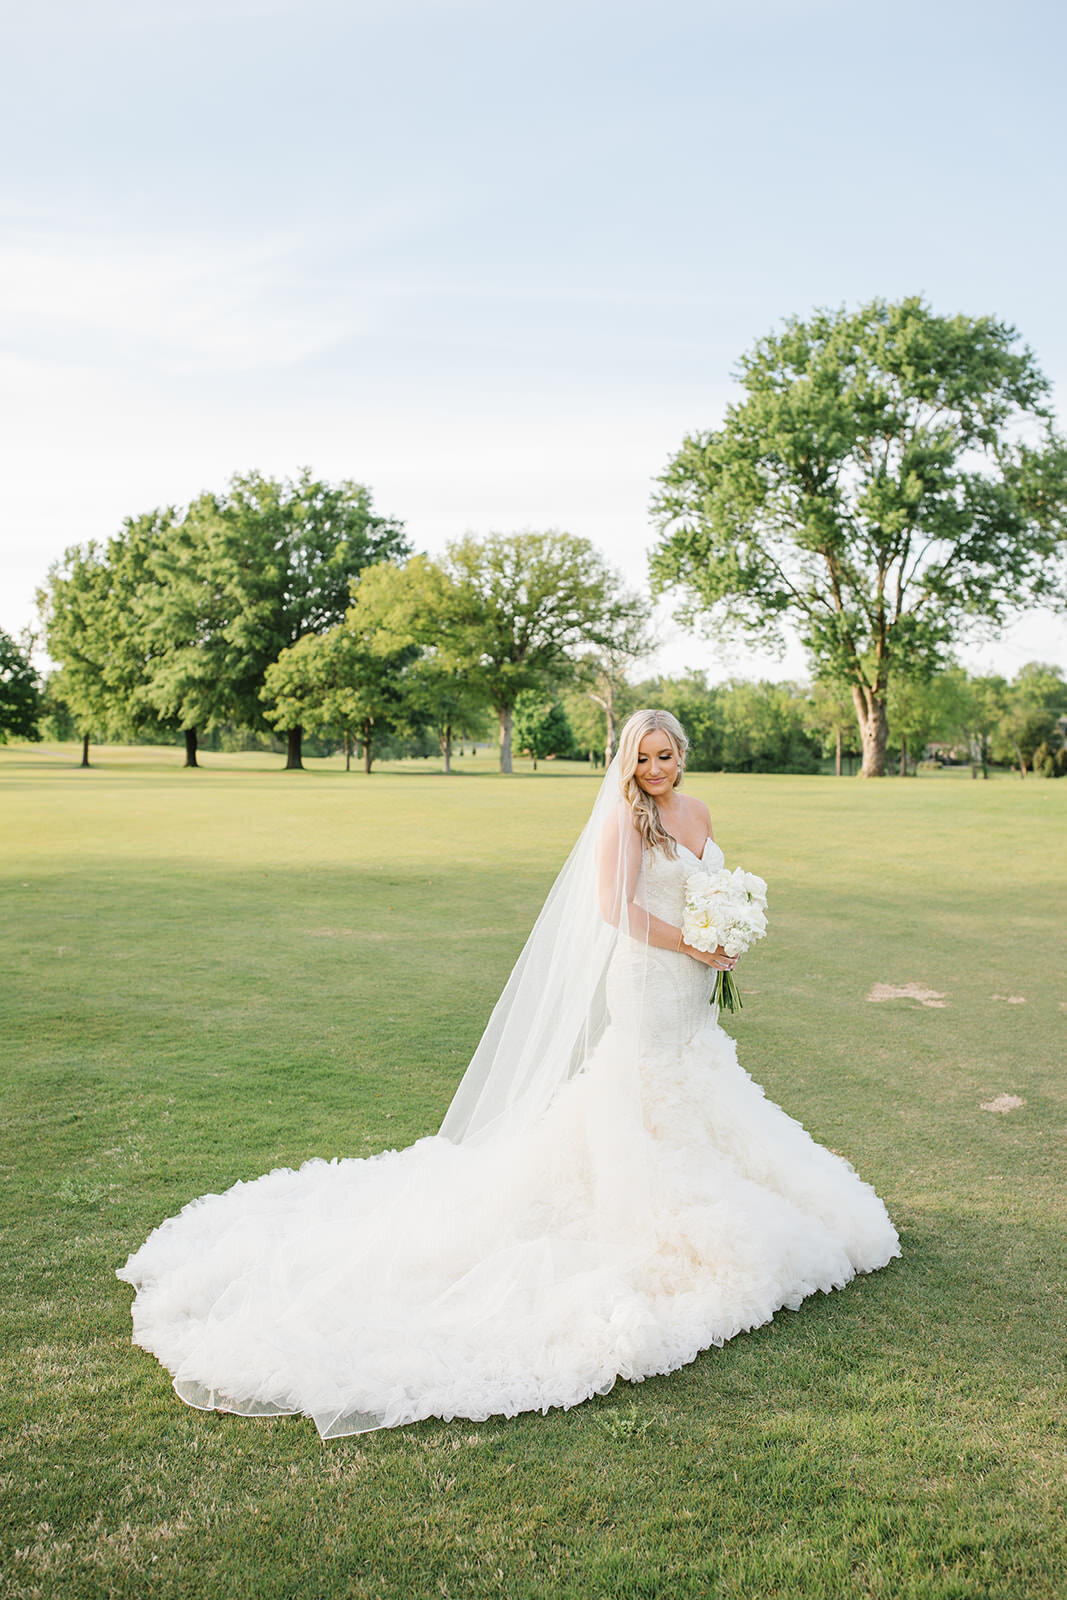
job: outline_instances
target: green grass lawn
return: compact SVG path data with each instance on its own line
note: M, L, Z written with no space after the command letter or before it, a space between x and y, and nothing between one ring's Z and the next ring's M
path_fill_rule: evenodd
M428 761L345 775L336 761L286 775L275 756L205 756L202 772L181 771L176 751L105 750L81 773L66 749L0 750L3 1383L1 1595L15 1597L484 1597L883 1597L887 1600L1032 1600L1064 1594L1064 1296L1062 1036L1067 1019L1060 923L1067 782L892 781L693 775L727 853L770 880L773 936L743 966L744 1013L730 1021L746 1065L772 1095L878 1187L902 1233L903 1260L664 1377L547 1418L429 1424L322 1445L307 1419L238 1420L184 1409L160 1366L130 1345L129 1292L113 1271L156 1223L194 1196L311 1156L366 1155L434 1131L543 896L590 806L596 781L581 768L550 766L501 780L482 756L446 779ZM866 1001L873 984L923 984L945 1002ZM981 1109L1001 1093L1025 1102L1005 1115Z

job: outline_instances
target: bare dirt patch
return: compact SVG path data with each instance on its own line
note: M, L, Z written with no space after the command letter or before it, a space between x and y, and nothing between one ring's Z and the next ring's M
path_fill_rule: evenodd
M1026 1003L1024 996L1018 995L1006 995L998 993L994 993L991 997L994 1001L1002 1001L1012 1004L1021 1004Z
M925 985L913 982L900 986L883 983L875 983L866 997L867 1002L879 1002L900 999L909 999L917 1001L922 1007L937 1008L944 1008L947 1003L945 994L931 989Z
M981 1103L981 1109L996 1113L1006 1113L1019 1108L1025 1105L1025 1100L1018 1096L1006 1093L1002 1093L990 1101Z

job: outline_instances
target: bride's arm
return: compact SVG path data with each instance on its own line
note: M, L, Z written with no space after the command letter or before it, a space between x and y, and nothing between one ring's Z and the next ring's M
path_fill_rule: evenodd
M698 961L716 968L730 968L737 963L721 949L710 953L698 951L684 942L682 929L650 913L635 900L641 870L641 843L638 831L627 818L616 812L606 822L600 845L599 886L601 913L605 921L616 927L626 927L632 937L655 948L684 952Z

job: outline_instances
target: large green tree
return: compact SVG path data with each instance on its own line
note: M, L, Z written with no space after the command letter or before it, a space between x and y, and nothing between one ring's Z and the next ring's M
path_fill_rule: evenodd
M63 560L55 565L38 596L50 653L62 668L51 688L53 700L65 699L83 733L83 764L88 764L88 736L91 726L121 737L140 732L163 738L174 732L176 717L155 697L153 677L168 643L160 639L153 621L162 589L157 572L161 552L176 533L177 513L167 508L125 520L121 531L101 546L94 543L68 550ZM195 752L195 727L191 731Z
M40 679L30 660L31 639L18 642L0 629L0 744L10 739L34 740L39 737L38 722L42 708Z
M280 729L300 728L345 740L346 750L354 737L362 747L365 773L371 772L375 744L390 733L412 732L417 725L406 690L405 673L419 652L410 643L391 649L381 635L361 627L350 609L341 623L322 634L308 634L289 647L268 667L262 692L268 722Z
M176 717L184 728L229 721L254 727L264 725L263 690L268 667L303 636L324 633L342 621L349 604L351 581L373 562L403 558L409 547L400 522L374 513L370 489L348 479L332 485L304 471L294 480L280 480L253 473L234 476L224 494L200 496L172 536L160 546L156 559L157 584L150 621L155 657L150 694L162 713ZM288 736L287 767L300 768L303 727L298 722L278 725Z
M277 480L254 473L234 476L223 495L202 494L181 514L170 508L128 520L107 546L73 547L53 569L39 598L50 653L61 666L55 688L74 713L83 736L83 764L87 764L90 731L124 732L147 727L184 730L187 765L196 765L197 731L227 722L264 728L262 693L267 667L302 636L326 631L345 616L352 579L369 564L408 553L401 524L373 513L370 490L352 481L329 484L304 471L296 480ZM302 728L288 724L288 766L300 767Z
M353 601L347 623L384 655L411 651L410 661L405 657L402 689L411 725L432 729L439 743L445 773L450 773L454 738L485 735L488 712L487 697L470 658L464 594L438 563L418 554L402 565L385 562L367 568L353 587Z
M228 632L234 617L233 583L227 580L230 555L226 549L218 498L206 493L196 498L180 516L172 514L148 551L146 580L138 605L139 634L146 658L145 701L184 733L186 767L198 766L199 733L228 722L259 724L261 707L250 703L251 685L241 679L246 663L232 648Z
M547 692L575 678L578 652L615 647L631 635L643 608L589 541L560 531L464 538L449 545L443 566L459 597L450 625L454 651L495 711L499 728L501 772L512 771L512 719L516 699L525 690Z
M125 520L119 533L107 541L103 557L107 575L106 591L101 602L98 626L107 643L105 677L113 706L121 707L125 728L154 738L169 739L178 730L184 733L187 766L196 766L197 721L181 721L177 708L167 705L156 692L156 675L168 656L170 643L154 624L165 589L159 578L160 557L179 532L181 519L175 508L160 508Z
M688 436L659 480L652 511L661 535L650 566L656 590L679 586L685 609L711 630L773 640L787 621L797 625L819 671L849 684L862 739L864 775L885 773L889 679L901 667L932 666L977 616L997 621L1021 606L1064 597L1063 539L1067 501L1067 448L1053 426L1047 381L1013 328L990 317L937 316L917 297L894 304L876 300L857 311L819 312L759 341L740 363L741 400L729 407L722 428Z
M90 767L89 750L93 735L113 733L121 729L124 708L117 704L109 675L111 640L109 632L109 578L104 551L93 541L68 548L63 557L51 567L45 584L38 590L37 599L48 653L60 668L49 683L54 695L69 709L82 743L81 766Z

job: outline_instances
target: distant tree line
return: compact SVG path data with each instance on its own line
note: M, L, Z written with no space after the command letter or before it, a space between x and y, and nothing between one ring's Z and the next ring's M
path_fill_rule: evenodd
M40 678L31 661L33 638L28 635L17 641L0 630L0 742L11 740L33 740L39 737L39 724L43 707Z
M453 541L440 561L413 554L401 523L374 513L370 490L356 482L325 483L305 472L294 481L239 474L222 494L204 494L183 510L168 507L131 520L105 545L73 546L52 568L38 598L47 649L59 668L46 690L53 708L63 708L81 740L86 766L92 737L183 737L188 767L196 765L200 738L212 729L237 727L284 736L289 769L301 767L305 732L351 751L357 745L369 772L375 751L388 739L435 737L448 771L454 738L484 734L490 712L498 730L501 771L511 771L513 710L523 692L543 695L580 682L611 699L622 665L644 648L648 603L627 590L589 541L556 531Z
M598 764L609 758L615 737L603 699L610 691L615 722L644 704L664 707L678 715L692 738L688 766L695 771L815 773L831 764L838 775L851 773L863 754L848 693L830 684L733 680L711 686L703 673L606 682L602 657L593 653L518 693L510 711L513 750L534 760L579 759ZM319 754L343 749L349 765L358 746L366 771L375 757L429 754L438 749L449 771L454 743L486 742L497 736L497 716L470 673L449 666L435 647L420 649L412 640L411 621L401 627L385 594L409 600L442 576L425 558L415 557L403 566L374 568L361 582L353 621L281 656L265 675L274 684L273 719L291 730L294 714L301 716ZM1067 681L1056 666L1030 662L1010 680L998 675L971 675L959 666L895 685L889 704L896 739L888 751L901 775L914 774L922 762L969 763L977 776L995 765L1046 777L1067 776ZM30 662L30 639L17 642L0 632L0 738L38 738L42 727L56 739L76 733L78 719L57 693L58 675L43 687ZM257 729L216 722L213 743L222 748L246 748ZM131 719L117 730L122 737L159 738L159 721ZM257 730L261 736L274 732L268 720Z
M649 679L626 685L617 705L621 715L641 705L664 706L680 718L690 737L689 768L700 771L812 773L825 770L830 762L838 775L850 774L864 754L849 693L831 684L734 680L710 686L704 674L692 673L682 677ZM1067 682L1057 667L1030 662L1009 681L1001 675L971 675L955 664L922 679L898 680L889 703L895 739L887 751L900 775L914 775L922 763L969 764L977 777L994 765L1048 777L1067 776ZM523 748L536 757L596 753L604 726L589 698L572 691L557 702L520 703L517 725L523 729ZM532 718L533 733L524 737Z

